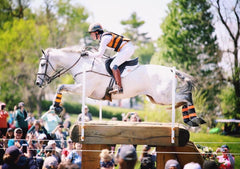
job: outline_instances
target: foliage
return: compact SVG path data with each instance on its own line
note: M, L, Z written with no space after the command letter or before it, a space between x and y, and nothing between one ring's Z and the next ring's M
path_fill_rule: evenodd
M138 46L138 47L134 55L134 57L139 57L139 62L143 64L146 64L150 62L152 56L155 51L155 47L154 47L152 42L150 42L150 38L146 36L148 34L146 33L141 33L140 34L139 29L145 22L141 20L138 18L136 13L134 11L130 17L129 19L121 21L121 24L126 26L124 35L129 38L130 38L133 43Z
M234 102L234 108L232 112L230 112L232 117L238 119L240 119L240 65L239 58L240 36L240 1L238 0L231 1L230 3L226 1L222 0L212 0L213 5L215 10L214 12L218 14L217 15L219 22L222 27L220 28L224 31L223 33L219 35L219 39L223 39L221 38L224 37L224 41L220 42L224 45L221 45L224 56L229 57L227 58L232 60L231 61L230 67L231 75L225 74L227 73L224 74L225 78L223 78L223 82L227 80L232 86L233 84L235 94L233 95L234 97L233 104ZM225 44L229 44L230 45L225 45Z
M205 0L196 1L182 0L174 0L168 4L169 13L161 25L163 34L158 41L159 52L155 54L151 62L155 64L164 63L163 60L168 64L189 73L195 77L198 82L198 92L197 96L202 98L205 102L203 105L199 104L199 109L204 110L203 115L215 115L219 109L218 104L218 100L216 97L220 87L218 81L220 69L217 64L219 60L218 49L216 41L216 36L214 36L214 28L211 23L213 18L213 16L210 11L210 4Z
M235 111L234 110L234 101L235 95L234 88L230 86L227 87L221 90L221 92L218 96L221 102L221 105L222 113L225 114L226 117L230 119L235 117L233 117L231 112Z
M139 62L143 64L147 64L150 63L151 57L151 55L152 57L155 51L154 45L152 43L148 43L143 46L141 46L135 50L135 52L134 56L139 57Z
M235 168L240 168L240 156L238 155L240 151L239 137L225 136L217 134L199 133L195 133L191 132L190 135L190 140L192 141L196 144L201 144L201 146L207 147L211 147L211 149L216 151L218 147L220 147L223 145L228 145L228 146L230 149L230 153L235 154Z
M31 110L33 109L36 102L36 95L38 89L34 87L33 83L34 81L37 64L39 56L38 52L32 49L36 49L40 46L46 46L46 40L48 36L48 31L46 26L38 26L34 20L13 19L13 22L6 22L3 27L3 30L0 31L0 60L1 64L0 71L0 85L2 89L0 99L7 103L7 107L11 105L11 107L21 100L28 102L31 106Z

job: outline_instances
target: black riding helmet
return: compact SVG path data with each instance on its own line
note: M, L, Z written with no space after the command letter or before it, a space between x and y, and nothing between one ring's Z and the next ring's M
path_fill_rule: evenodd
M88 33L97 32L100 34L102 34L104 32L102 27L101 24L97 23L94 23L90 25L88 29Z

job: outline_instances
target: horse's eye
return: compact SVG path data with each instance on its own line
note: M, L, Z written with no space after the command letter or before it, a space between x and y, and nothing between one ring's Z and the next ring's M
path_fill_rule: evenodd
M45 66L45 63L43 63L42 62L41 67Z

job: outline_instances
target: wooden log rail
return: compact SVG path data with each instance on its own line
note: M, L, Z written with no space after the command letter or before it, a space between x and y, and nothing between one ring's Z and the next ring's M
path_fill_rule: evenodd
M171 142L171 123L140 122L105 121L91 121L85 123L84 132L84 141L81 141L81 123L73 125L71 129L71 139L75 142L79 142L83 144L82 163L82 169L93 168L95 169L100 168L99 161L100 160L99 155L101 150L106 148L110 150L112 145L121 144L129 144L146 145L155 146L157 152L177 152L175 153L161 153L157 154L157 169L164 169L165 162L170 158L174 158L179 160L181 166L183 167L186 163L194 161L200 163L202 166L203 160L197 149L193 143L189 142L189 132L183 125L176 123L174 128L175 132L175 142L173 145ZM193 154L185 154L181 152L193 152Z

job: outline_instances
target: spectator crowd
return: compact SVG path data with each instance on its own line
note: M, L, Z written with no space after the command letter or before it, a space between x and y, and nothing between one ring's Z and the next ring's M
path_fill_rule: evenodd
M0 105L0 168L5 169L80 169L82 164L82 145L79 143L74 143L69 137L69 129L71 125L70 119L67 115L62 119L57 115L52 107L38 119L35 119L34 116L26 111L24 103L20 102L17 107L16 105L13 111L7 112L6 109L6 104L2 103ZM138 159L136 149L137 145L120 145L115 155L115 147L112 147L112 151L105 149L99 154L100 169L114 169L118 164L120 169L133 169L136 164L137 160L141 162L140 169L156 169L156 153L154 149L151 153L150 151L152 147L147 145L143 146L142 153ZM221 166L215 168L233 169L234 167L234 157L229 152L229 147L225 145L217 150L217 152L222 152L222 156L217 157L221 163ZM136 112L130 112L125 116L123 117L123 121L130 122L142 122ZM165 169L180 169L180 165L175 158L166 162ZM92 120L92 116L87 106L85 108L85 121L89 121ZM201 168L200 164L191 163L184 166L184 169L188 169L189 168L194 169L194 167L197 169ZM207 166L212 166L216 164L206 163L203 168L208 169ZM77 121L81 121L81 113L78 117Z

